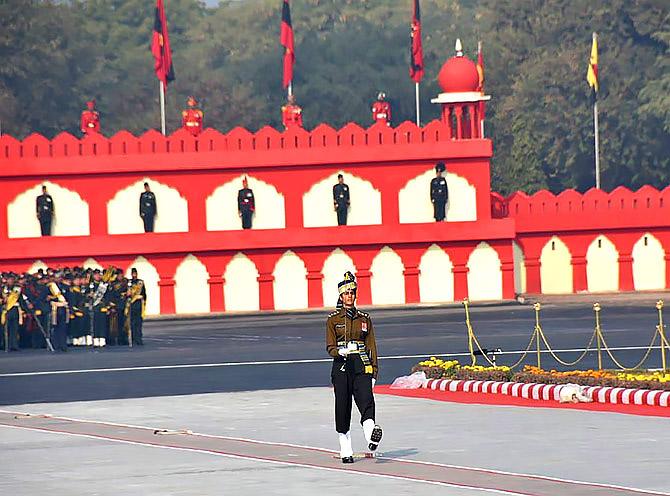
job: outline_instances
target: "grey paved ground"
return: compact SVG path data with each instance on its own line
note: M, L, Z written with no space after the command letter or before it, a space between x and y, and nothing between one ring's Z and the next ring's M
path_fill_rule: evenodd
M455 404L378 395L378 420L386 427L382 451L399 458L625 486L662 492L670 491L667 448L670 438L667 419L581 411ZM165 495L226 493L307 495L315 492L342 493L344 488L364 487L376 494L446 494L460 496L486 494L481 491L439 487L423 483L218 457L213 455L115 443L107 441L0 427L4 461L0 466L0 494L30 495L47 493L53 496L86 494ZM285 390L208 394L187 396L14 406L10 409L160 428L189 428L194 432L335 449L337 443L332 426L332 392L327 388L305 388L297 390ZM362 436L359 425L354 426L354 443L362 449ZM369 460L358 463L382 463Z

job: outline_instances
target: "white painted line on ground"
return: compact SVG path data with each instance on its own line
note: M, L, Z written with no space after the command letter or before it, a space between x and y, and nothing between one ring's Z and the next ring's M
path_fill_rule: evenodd
M93 373L122 372L128 371L161 370L198 368L208 368L242 366L287 365L331 362L332 358L325 358L321 359L309 359L262 361L208 363L196 364L184 364L104 368L26 372L6 373L0 374L0 378L7 377L18 377L41 376ZM462 357L469 356L469 353L462 353L422 354L404 355L382 356L378 360L413 359L426 359L430 357ZM611 347L610 350L615 351L638 350L647 350L648 347L629 346L631 347ZM556 353L573 352L582 352L583 349L575 348L552 350ZM521 351L503 351L497 355L517 355L525 352ZM540 351L545 354L550 353L547 349ZM656 346L652 349L660 349L660 346ZM530 353L536 353L532 349ZM597 350L591 349L592 353Z

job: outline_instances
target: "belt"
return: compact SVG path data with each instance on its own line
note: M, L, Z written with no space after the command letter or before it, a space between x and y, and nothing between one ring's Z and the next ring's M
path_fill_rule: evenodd
M359 355L364 366L364 373L369 374L373 374L373 368L369 357L366 351L366 344L362 341L338 341L337 344L338 347L346 346L350 343L355 343L357 347L357 351L351 351L350 354L357 354Z

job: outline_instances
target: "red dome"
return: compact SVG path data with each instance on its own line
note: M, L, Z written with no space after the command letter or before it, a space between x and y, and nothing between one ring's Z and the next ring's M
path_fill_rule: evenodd
M444 93L469 92L478 91L479 81L479 77L476 64L464 56L456 56L447 60L442 67L438 75L438 82Z

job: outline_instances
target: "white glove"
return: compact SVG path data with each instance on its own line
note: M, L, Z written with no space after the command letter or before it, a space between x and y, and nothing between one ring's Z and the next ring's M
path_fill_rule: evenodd
M348 352L353 352L358 351L358 345L354 342L349 342L347 346Z
M348 349L343 347L338 349L338 354L343 357L347 357L348 353L349 355L349 351Z
M374 388L376 383L376 379L374 378L372 378L372 387Z

